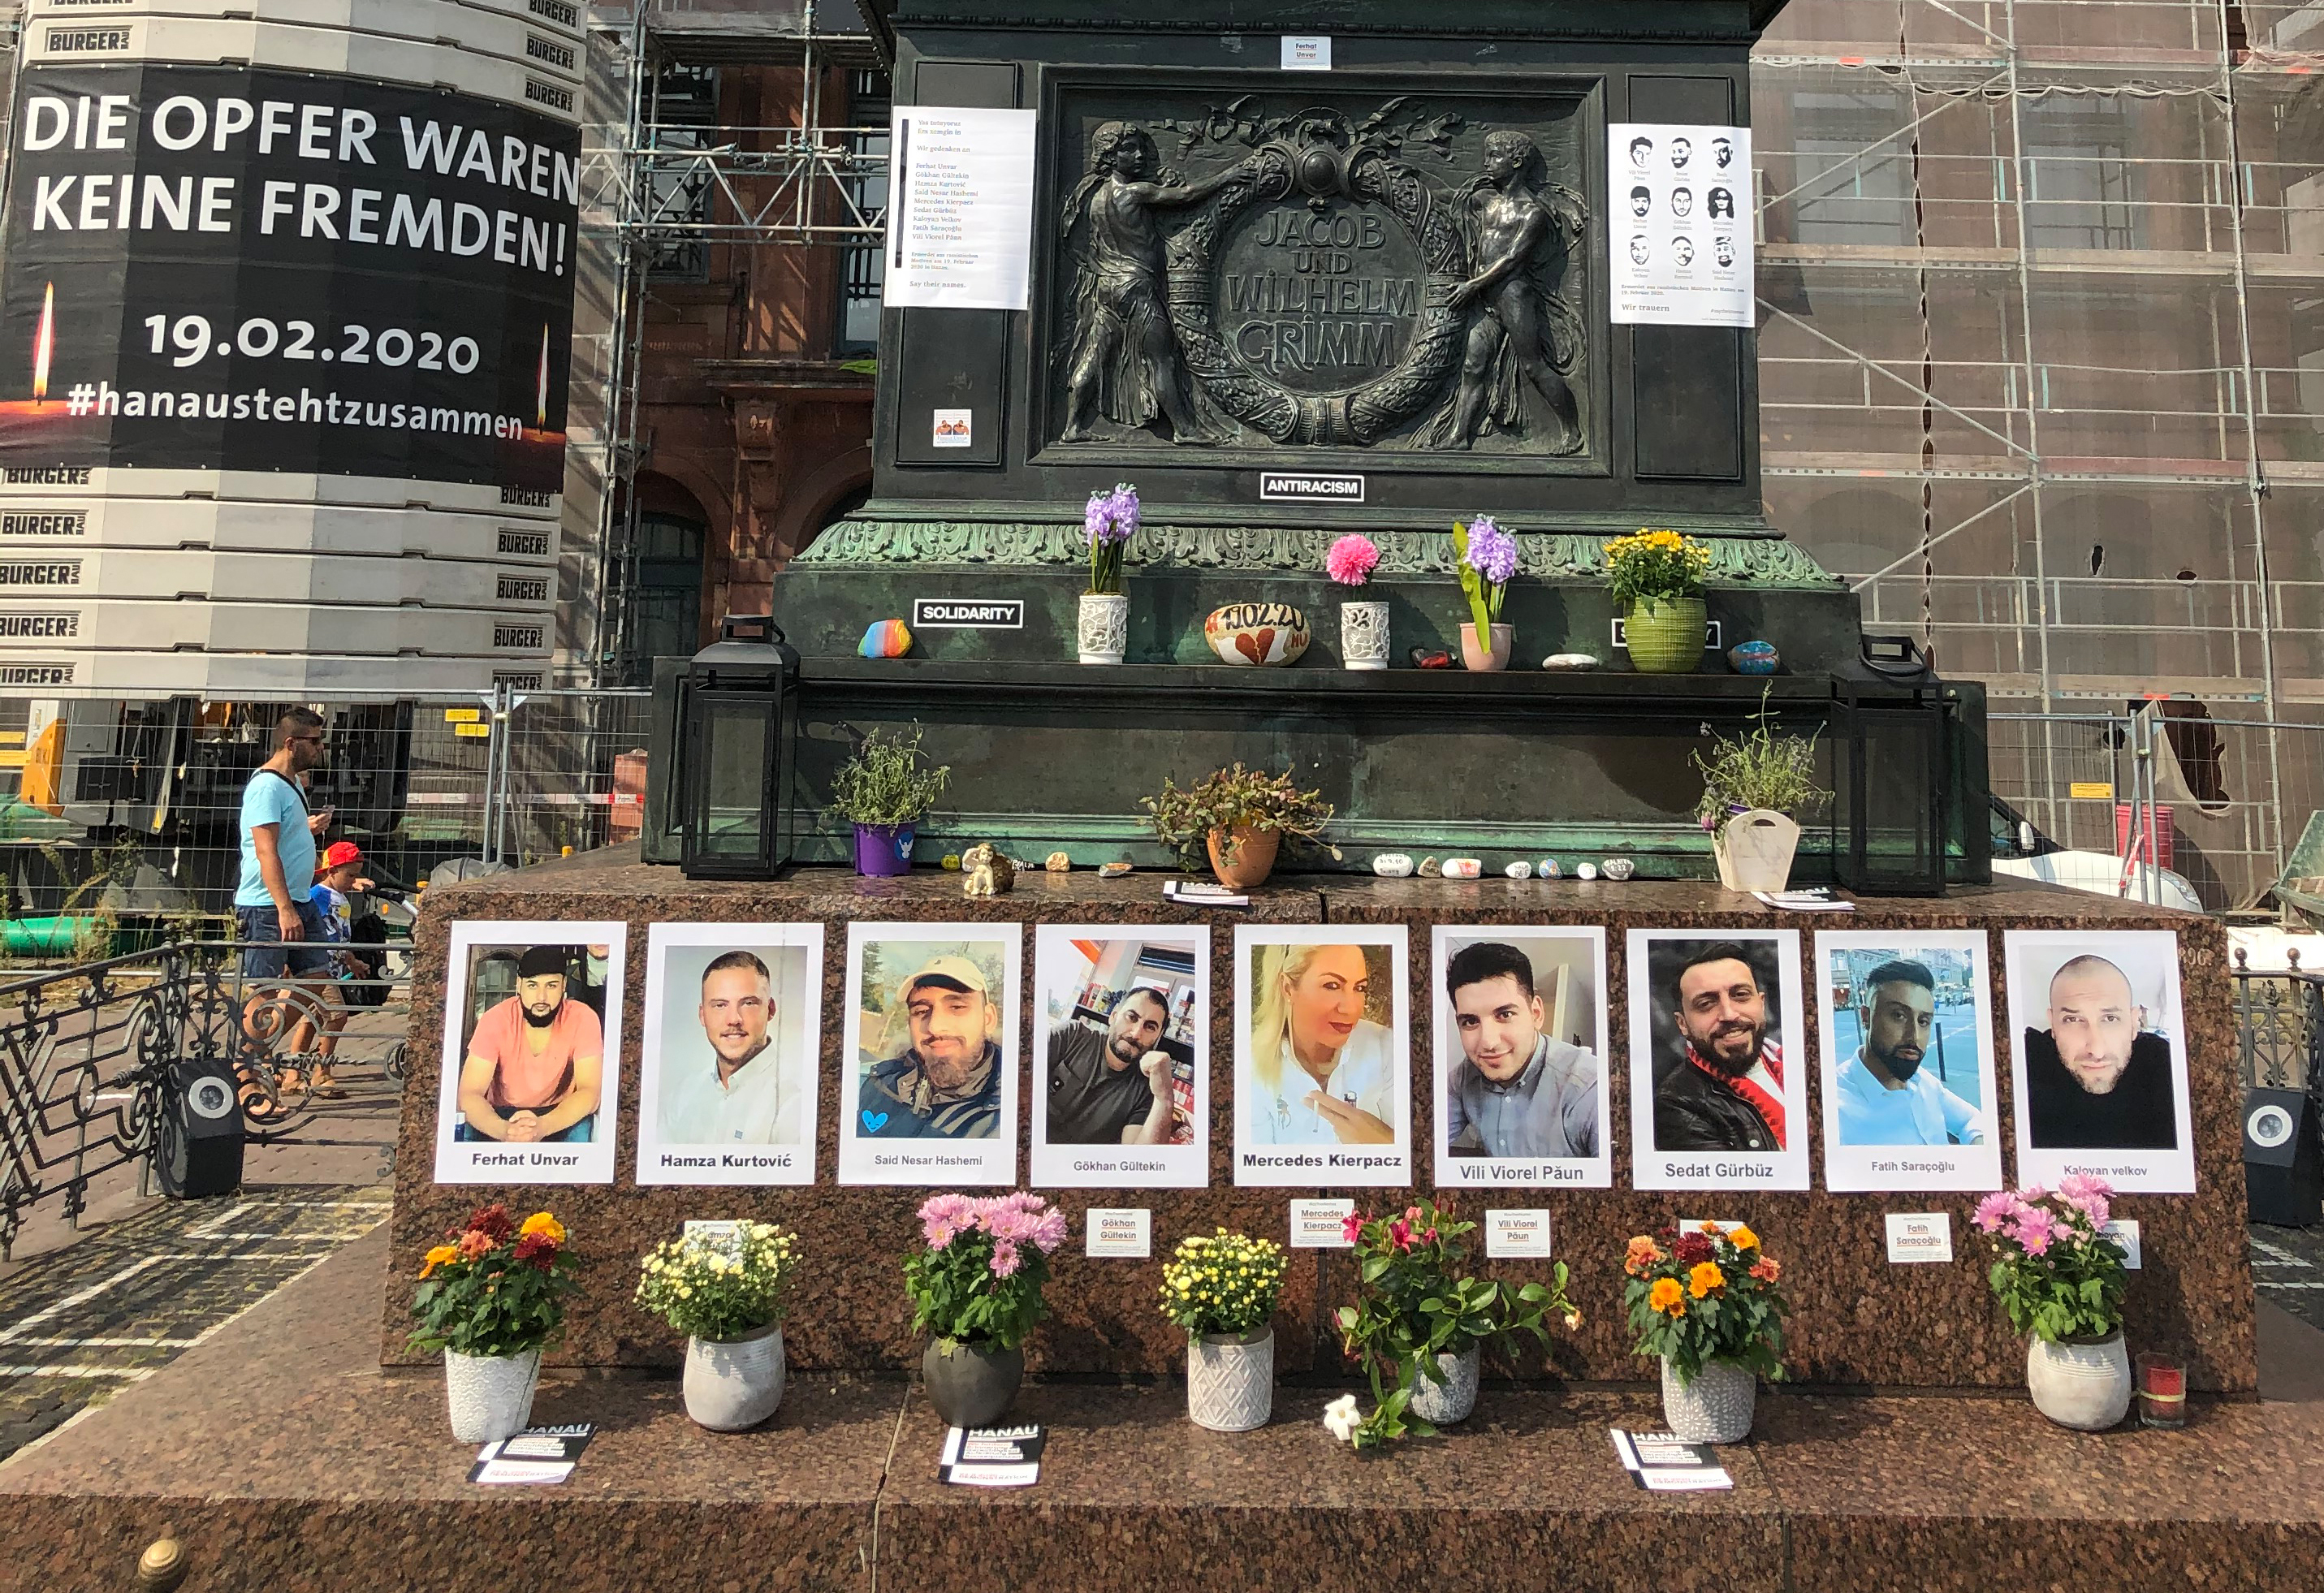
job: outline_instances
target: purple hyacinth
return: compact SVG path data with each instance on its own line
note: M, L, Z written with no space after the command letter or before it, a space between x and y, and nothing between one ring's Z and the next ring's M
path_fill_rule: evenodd
M1135 486L1120 483L1111 492L1093 491L1084 512L1084 539L1093 546L1124 543L1139 529L1140 503Z
M1517 572L1518 562L1517 547L1512 536L1500 530L1489 517L1478 516L1469 524L1467 563L1489 582L1497 585L1507 584Z

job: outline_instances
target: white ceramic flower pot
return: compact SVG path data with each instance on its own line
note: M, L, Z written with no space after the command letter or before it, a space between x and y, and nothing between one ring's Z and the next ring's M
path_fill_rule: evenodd
M1078 603L1078 658L1081 664L1119 665L1123 661L1126 650L1129 604L1125 594L1082 594Z
M1481 1353L1480 1347L1472 1343L1468 1349L1456 1354L1440 1354L1434 1358L1445 1379L1442 1384L1432 1382L1425 1376L1416 1375L1409 1412L1438 1428L1461 1422L1471 1413L1478 1395Z
M1348 602L1341 606L1341 634L1343 668L1358 671L1380 671L1389 668L1390 650L1389 603L1384 602Z
M1692 1379L1683 1385L1669 1361L1662 1363L1662 1387L1665 1425L1670 1432L1688 1442L1720 1444L1738 1442L1748 1435L1753 1423L1757 1381L1753 1370L1729 1362L1705 1362Z
M2082 1431L2105 1431L2121 1423L2128 1410L2132 1388L2130 1363L2120 1331L2098 1340L2047 1342L2037 1338L2028 1341L2027 1378L2033 1403L2044 1416L2061 1426Z
M778 1325L752 1338L732 1340L711 1340L689 1338L682 1380L687 1413L697 1423L715 1432L739 1432L757 1425L774 1415L785 1388L786 1359L782 1331Z
M1714 834L1714 852L1722 885L1732 892L1785 890L1801 833L1800 826L1787 815L1767 809L1751 809L1729 818Z
M480 1444L511 1438L528 1426L541 1360L539 1349L514 1356L467 1356L447 1349L444 1353L448 1414L454 1437L462 1442Z
M1189 1340L1187 1367L1187 1405L1190 1420L1208 1430L1227 1432L1247 1432L1266 1425L1271 1415L1274 1363L1274 1338L1270 1325L1243 1335L1207 1334Z

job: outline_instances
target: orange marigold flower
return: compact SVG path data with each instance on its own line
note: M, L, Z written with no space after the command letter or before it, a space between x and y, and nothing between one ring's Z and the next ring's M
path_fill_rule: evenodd
M459 1252L453 1245L438 1245L425 1253L423 1268L419 1276L422 1279L428 1277L438 1266L447 1265L458 1258Z
M1651 1266L1664 1259L1663 1253L1651 1238L1644 1236L1637 1236L1628 1240L1625 1261L1625 1272L1633 1276L1643 1276Z
M1688 1290L1695 1299L1702 1299L1713 1290L1723 1286L1726 1281L1724 1274L1714 1262L1703 1262L1694 1266L1690 1274Z
M471 1229L463 1234L457 1243L456 1253L460 1259L475 1260L493 1248L494 1241L485 1231Z
M1747 1250L1758 1248L1759 1245L1758 1237L1747 1226L1738 1226L1728 1231L1727 1237L1738 1248Z
M540 1211L527 1218L519 1229L521 1235L545 1234L552 1244L562 1246L567 1238L567 1229L549 1211Z
M1781 1272L1780 1264L1773 1259L1763 1257L1749 1268L1750 1275L1765 1283L1773 1284L1780 1281Z
M1653 1286L1648 1303L1653 1310L1676 1317L1685 1315L1684 1291L1675 1279L1665 1278L1656 1281Z

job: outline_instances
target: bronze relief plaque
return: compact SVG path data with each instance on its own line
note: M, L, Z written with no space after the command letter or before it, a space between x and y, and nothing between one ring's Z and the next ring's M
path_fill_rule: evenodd
M1047 442L1065 458L1076 450L1333 448L1387 456L1475 453L1565 470L1599 468L1596 416L1604 357L1602 317L1591 308L1583 93L1579 88L1522 97L1462 92L1432 96L1339 93L1323 106L1250 94L1221 106L1187 94L1069 88L1062 93L1048 345Z

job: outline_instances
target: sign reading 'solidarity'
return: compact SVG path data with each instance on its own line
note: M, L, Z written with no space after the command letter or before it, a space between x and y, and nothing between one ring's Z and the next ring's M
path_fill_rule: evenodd
M18 78L0 286L0 466L235 470L397 477L555 492L562 488L580 157L578 129L490 100L345 77L145 63L28 67Z

